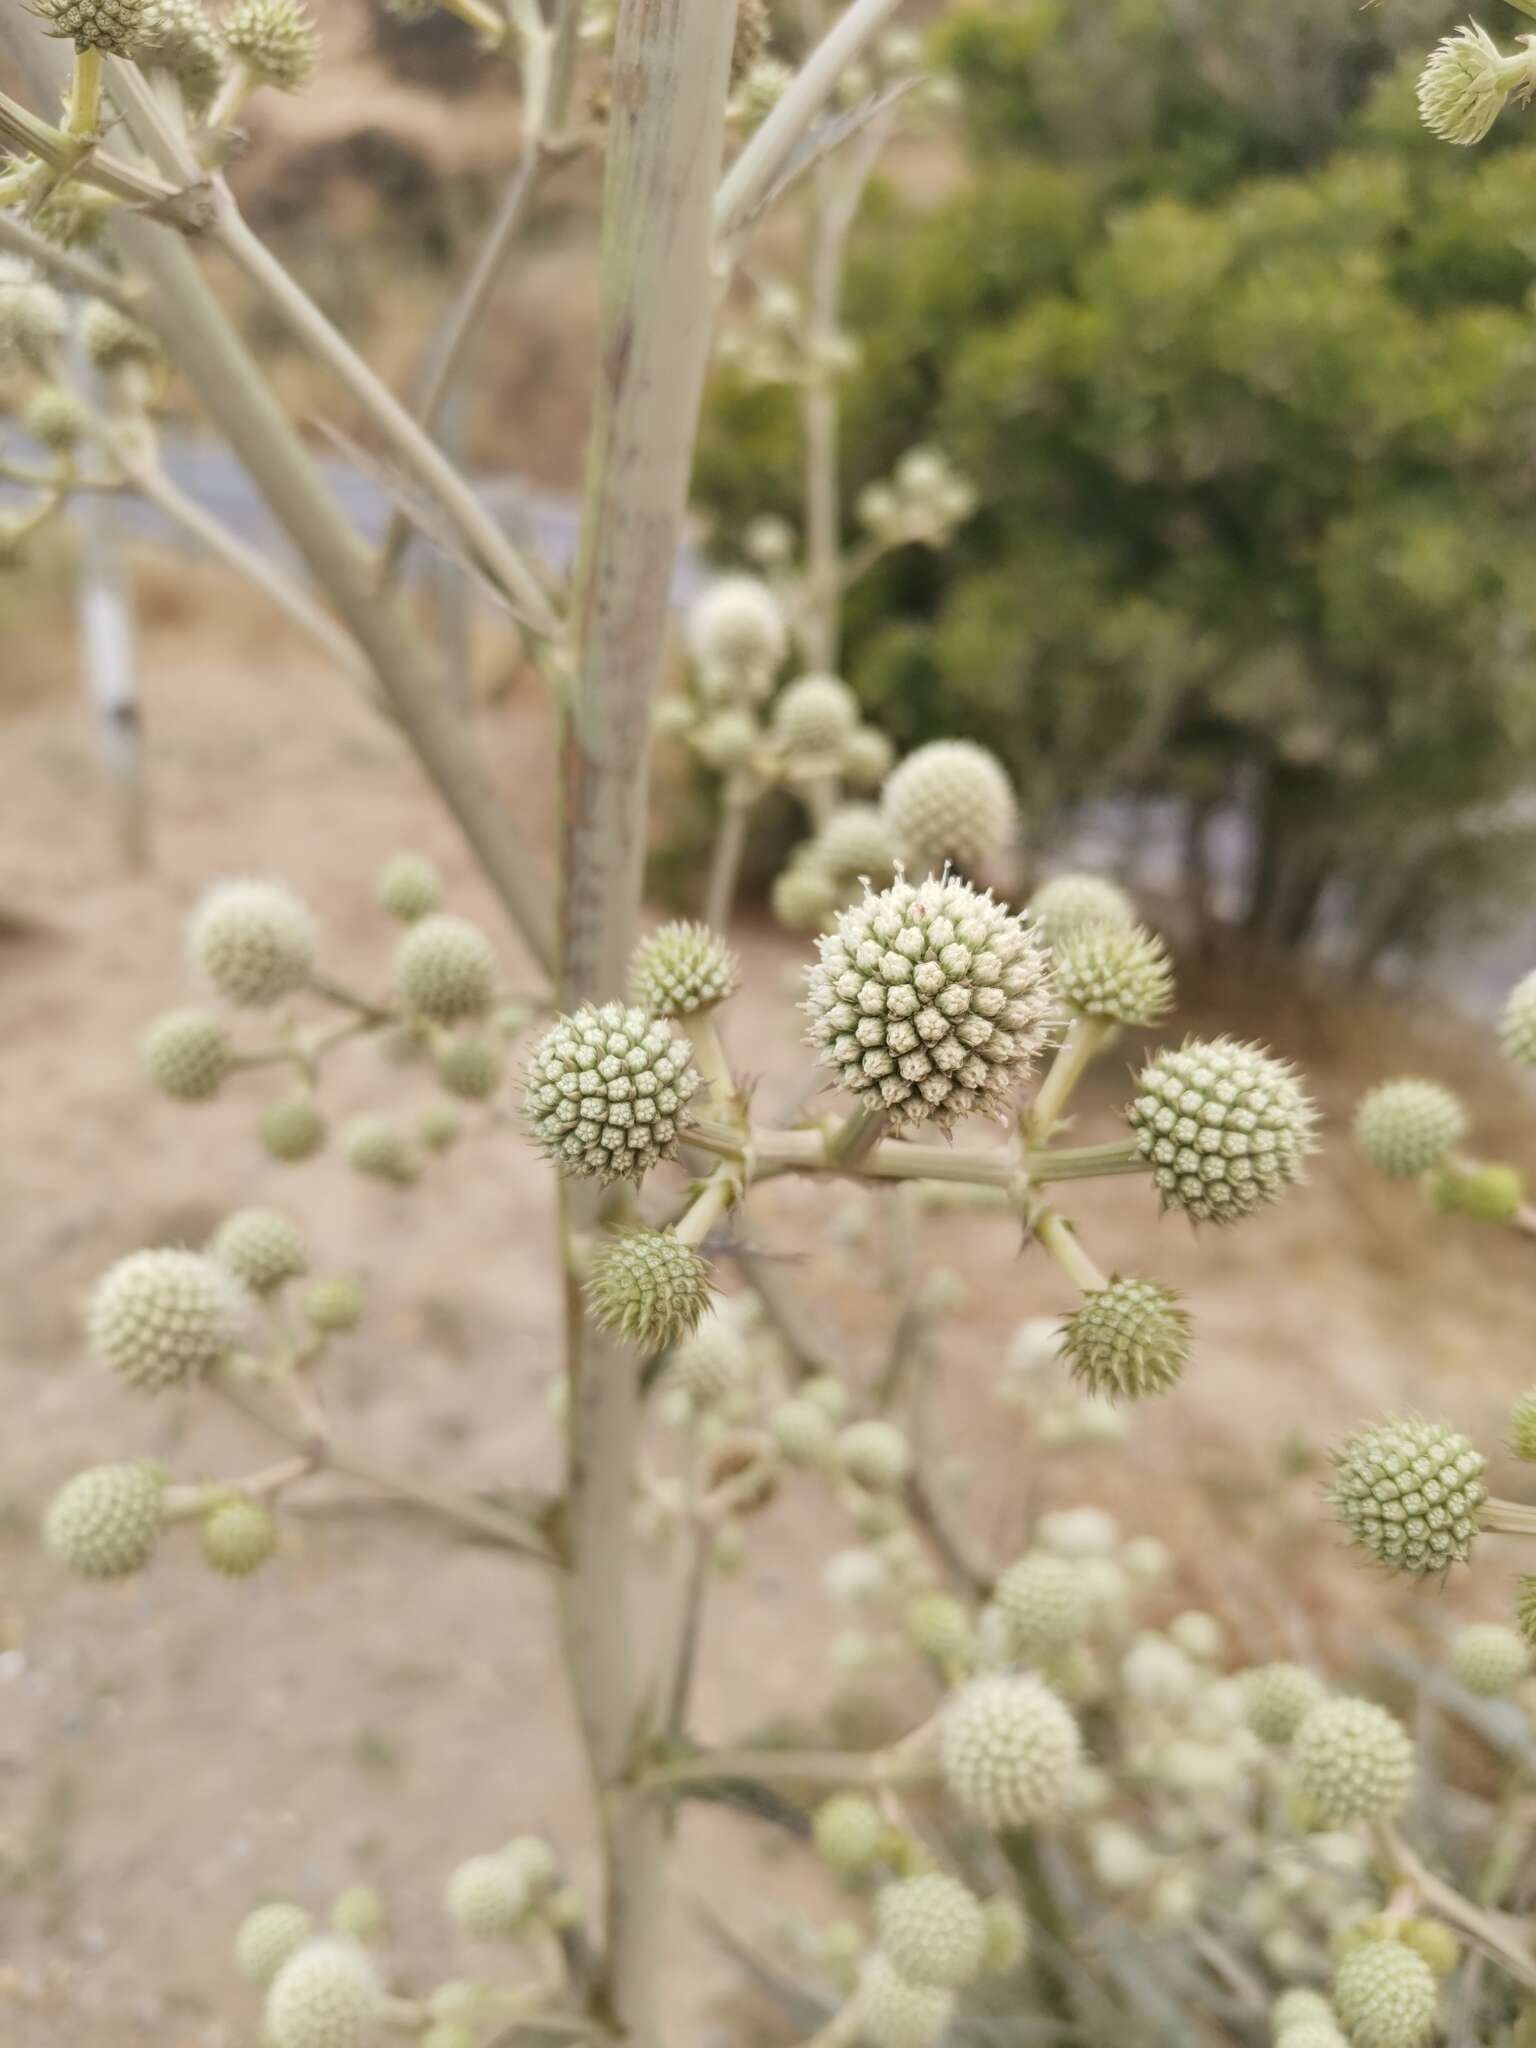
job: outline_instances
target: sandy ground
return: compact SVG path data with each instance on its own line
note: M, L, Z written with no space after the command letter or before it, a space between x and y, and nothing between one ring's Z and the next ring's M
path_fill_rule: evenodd
M289 1893L319 1909L347 1881L377 1879L396 1915L391 1965L407 1985L485 1963L451 1943L435 1901L452 1864L529 1826L557 1836L580 1882L593 1879L582 1773L569 1736L544 1584L538 1573L395 1516L293 1517L280 1561L246 1586L216 1581L185 1538L169 1541L151 1573L118 1591L67 1579L38 1553L35 1522L51 1490L83 1464L131 1454L164 1456L182 1478L246 1471L271 1455L248 1426L198 1401L150 1405L124 1394L83 1356L78 1307L96 1273L140 1243L198 1241L223 1211L246 1202L280 1203L307 1228L318 1265L365 1275L370 1312L331 1376L338 1429L394 1461L488 1485L551 1485L558 1445L545 1396L557 1369L549 1181L507 1118L469 1138L410 1193L361 1182L332 1154L296 1170L268 1162L253 1138L263 1077L241 1077L214 1106L183 1110L152 1097L138 1072L136 1042L150 1015L193 994L181 959L180 922L202 884L223 874L279 874L314 904L334 971L376 985L392 938L368 888L379 860L404 844L433 855L466 913L495 916L453 835L394 739L296 646L189 574L181 597L152 633L146 678L157 866L143 879L120 873L83 715L70 689L26 682L44 651L20 642L6 720L0 902L40 927L0 949L0 1518L0 2035L24 2048L216 2048L255 2040L255 2012L226 1960L233 1925L260 1896ZM968 1528L1006 1558L1033 1503L1096 1499L1175 1543L1182 1564L1169 1600L1214 1607L1249 1655L1309 1645L1347 1671L1416 1605L1341 1559L1308 1477L1283 1476L1342 1425L1396 1403L1447 1414L1488 1441L1530 1372L1528 1244L1429 1221L1407 1195L1369 1179L1335 1139L1306 1195L1229 1236L1158 1224L1142 1182L1100 1183L1069 1203L1104 1266L1151 1269L1187 1290L1200 1341L1186 1386L1137 1421L1127 1447L1065 1453L1041 1471L988 1392L1013 1325L1069 1305L1058 1277L998 1216L940 1215L924 1255L964 1281L963 1304L942 1328L934 1433L944 1452L979 1460ZM818 1558L847 1535L823 1497L797 1481L755 1528L746 1571L713 1607L696 1722L707 1738L855 1714L861 1685L831 1675L826 1648L839 1623L817 1588ZM690 1903L701 1898L756 1937L775 1902L815 1896L785 1842L730 1814L691 1812L680 1833L678 1934L668 1981L676 2041L743 2040L723 1968ZM820 1331L857 1380L884 1346L889 1310L872 1250L825 1255L827 1193L783 1184L757 1199L745 1228L815 1300ZM1336 1113L1365 1073L1402 1061L1403 1019L1348 1017L1249 983L1222 1014L1301 1057ZM750 985L726 1031L768 1114L797 1100L810 1071L795 1043L788 985L800 947L760 929L747 936ZM535 837L548 784L540 720L517 699L485 722L487 753ZM364 1051L336 1066L335 1110L416 1105L425 1085ZM1496 1563L1414 1610L1432 1631L1453 1611L1496 1613L1504 1569ZM1110 1135L1118 1057L1084 1115L1084 1135ZM1511 1102L1489 1083L1481 1113L1507 1132ZM194 615L216 603L220 648ZM508 982L528 980L509 942Z

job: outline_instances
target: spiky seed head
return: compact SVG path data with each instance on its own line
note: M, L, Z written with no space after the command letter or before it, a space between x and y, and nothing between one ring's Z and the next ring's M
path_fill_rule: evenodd
M131 53L140 37L146 0L33 0L34 11L48 24L48 35L73 41L77 50L98 49L113 55L125 56Z
M909 1602L905 1614L907 1636L917 1650L924 1655L946 1664L966 1658L972 1648L973 1633L970 1617L964 1604L953 1596L942 1592L928 1591L916 1594Z
M897 851L880 807L869 803L845 803L832 813L819 828L804 857L845 885L863 881L884 886L893 878L897 864Z
M136 61L171 73L188 111L196 117L206 112L216 97L226 71L225 51L212 25L197 0L147 0Z
M1097 923L1128 928L1135 923L1135 905L1123 889L1108 879L1088 873L1064 873L1043 883L1029 900L1025 910L1047 944L1054 948L1084 929Z
M1390 1938L1360 1944L1341 1960L1335 1978L1332 2000L1353 2048L1418 2048L1435 2033L1439 1988L1435 1974L1423 1957L1403 1942Z
M1173 970L1162 941L1142 927L1099 920L1089 922L1057 942L1054 949L1055 980L1059 995L1074 1013L1100 1021L1142 1027L1153 1025L1165 1014L1173 999Z
M901 1486L911 1468L912 1454L906 1434L896 1425L879 1417L851 1423L836 1438L836 1453L841 1469L859 1484L877 1492L891 1492Z
M1505 1625L1493 1623L1471 1625L1458 1633L1452 1646L1452 1670L1462 1685L1478 1696L1493 1697L1509 1692L1528 1674L1531 1663L1530 1649L1520 1635Z
M36 391L25 406L22 422L26 432L42 446L55 453L63 454L71 451L88 431L89 420L83 403L67 386L47 385Z
M260 881L237 881L218 884L206 893L192 915L189 927L189 947L193 964L220 996L240 1007L268 1007L305 985L313 967L316 938L313 918L299 898L281 885Z
M1273 2001L1269 2013L1269 2026L1272 2038L1276 2040L1288 2030L1305 2024L1324 2025L1336 2028L1337 2023L1330 2003L1323 1994L1306 1986L1296 1986L1282 1993Z
M557 1018L535 1047L527 1074L523 1112L535 1142L562 1172L593 1177L605 1186L624 1179L639 1179L658 1162L675 1158L690 1104L702 1083L686 1041L668 1021L631 1006L609 1002Z
M1082 1757L1077 1722L1059 1697L1038 1679L1027 1675L986 1674L973 1679L954 1694L942 1712L940 1754L945 1785L962 1809L981 1826L997 1831L1019 1828L1049 1818L1061 1809L1069 1776Z
M440 1153L449 1149L461 1135L462 1126L458 1113L448 1105L431 1105L422 1112L417 1128L418 1141L431 1152Z
M240 0L221 22L221 30L226 47L264 83L281 91L295 91L310 83L319 65L320 36L303 0Z
M253 1909L241 1922L234 1940L234 1961L241 1976L263 1989L269 1986L288 1959L309 1940L314 1925L311 1914L295 1903L276 1900Z
M1414 1574L1438 1573L1469 1557L1486 1491L1483 1481L1487 1460L1465 1436L1447 1426L1409 1416L1390 1418L1356 1433L1332 1453L1333 1470L1328 1499L1346 1532L1379 1563Z
M1358 1105L1353 1125L1354 1139L1371 1164L1390 1178L1413 1178L1435 1167L1467 1132L1467 1114L1456 1095L1432 1079L1406 1078L1383 1083L1370 1090Z
M1224 1037L1161 1050L1140 1072L1133 1101L1125 1111L1143 1157L1150 1162L1163 1209L1180 1208L1194 1221L1229 1223L1252 1214L1302 1178L1304 1158L1315 1149L1316 1112L1291 1066L1258 1047Z
M1415 1770L1413 1745L1403 1725L1381 1707L1364 1699L1326 1700L1304 1716L1293 1741L1292 1756L1298 1782L1318 1820L1327 1827L1391 1820L1404 1808Z
M812 1835L816 1852L831 1869L845 1876L867 1869L880 1853L886 1829L878 1807L861 1793L838 1793L821 1802L813 1816Z
M154 1554L160 1530L164 1476L156 1467L140 1463L120 1463L89 1468L68 1481L51 1500L42 1527L45 1546L55 1561L86 1577L105 1579L123 1578L144 1569Z
M1028 1553L1002 1571L993 1589L993 1605L1004 1618L1008 1642L1016 1654L1034 1661L1049 1658L1067 1648L1085 1629L1089 1616L1088 1600L1079 1569L1063 1557L1041 1550Z
M530 1902L528 1881L516 1861L499 1852L470 1858L450 1874L445 1893L445 1910L456 1927L470 1938L486 1940L514 1935L528 1913Z
M151 1083L170 1099L186 1102L205 1101L216 1095L231 1066L233 1055L229 1037L221 1021L209 1012L190 1008L169 1012L153 1021L141 1042L141 1062Z
M828 674L808 674L789 683L773 700L771 722L773 735L790 755L836 757L859 723L857 700L844 681Z
M307 1251L301 1233L289 1218L270 1208L252 1207L233 1212L221 1225L209 1247L210 1253L233 1277L258 1294L266 1294L291 1279L302 1276L308 1269Z
M775 879L770 892L770 904L776 918L788 929L795 931L818 930L839 903L841 894L835 878L813 861L803 857L792 861Z
M1477 143L1488 134L1514 87L1529 80L1529 63L1525 57L1506 58L1498 44L1474 22L1443 38L1435 47L1418 79L1417 96L1421 118L1428 129L1445 141L1465 146Z
M931 1122L946 1132L973 1111L1001 1118L1044 1043L1051 1000L1047 959L1024 920L956 876L930 877L915 888L903 879L839 913L832 931L818 940L819 959L807 973L808 1040L842 1085L904 1127Z
M303 1299L303 1315L311 1327L325 1334L338 1334L352 1330L360 1321L363 1309L363 1290L358 1280L352 1275L329 1275L316 1280L306 1289Z
M640 1228L620 1232L606 1239L593 1255L587 1286L587 1298L595 1323L649 1355L672 1347L696 1330L710 1303L712 1283L709 1265L693 1247L680 1241L672 1231Z
M375 882L376 899L385 912L405 923L412 923L438 909L443 897L442 879L434 864L423 856L407 851L390 856L380 869Z
M151 1394L181 1384L193 1375L219 1362L236 1344L245 1320L246 1296L222 1266L203 1254L177 1249L157 1249L131 1253L113 1264L96 1286L89 1301L86 1320L89 1343L98 1359L132 1386Z
M216 1505L203 1521L201 1531L202 1553L213 1568L227 1577L244 1578L258 1571L276 1551L278 1533L276 1521L269 1510L257 1502L237 1496Z
M497 969L494 948L485 933L468 920L439 912L419 920L401 939L395 958L395 984L408 1009L439 1024L454 1024L486 1014L494 1001Z
M894 766L895 750L887 736L876 728L861 724L844 740L840 755L840 764L845 780L852 788L872 792L880 788Z
M1263 1742L1276 1745L1289 1745L1305 1715L1326 1698L1324 1684L1313 1672L1295 1663L1278 1662L1254 1669L1245 1675L1244 1696L1246 1727Z
M732 707L717 712L700 723L689 736L694 749L706 763L722 774L747 766L751 762L761 738L760 727L752 714L744 709Z
M1190 1353L1190 1318L1171 1289L1144 1277L1115 1277L1103 1288L1090 1290L1079 1309L1062 1321L1060 1348L1075 1377L1092 1395L1107 1399L1139 1399L1166 1392L1181 1377Z
M875 1920L880 1947L889 1962L908 1983L953 1990L972 1981L980 1970L986 1946L986 1928L980 1904L966 1886L943 1872L929 1872L884 1885L875 1897Z
M296 1096L281 1100L265 1109L259 1121L259 1135L264 1146L271 1156L286 1163L296 1163L311 1157L324 1144L326 1133L324 1118L309 1097Z
M330 1922L334 1932L359 1942L377 1939L387 1927L388 1915L384 1899L373 1886L359 1884L346 1887L338 1896L331 1909Z
M1498 1038L1503 1057L1520 1064L1536 1064L1536 970L1532 970L1516 983L1504 1000L1498 1020ZM4 308L3 288L0 288L0 309Z
M399 1186L408 1185L416 1179L419 1171L418 1163L405 1137L386 1118L373 1114L363 1114L351 1120L340 1135L343 1155L355 1172Z
M688 616L687 639L705 695L759 702L767 695L788 648L788 633L780 607L766 584L751 575L733 575L716 579L696 599Z
M0 360L16 357L33 369L46 371L68 332L69 318L64 300L52 286L40 279L25 260L0 254Z
M861 2038L872 2044L872 2048L933 2048L947 2030L954 2010L955 1994L948 1989L915 1985L902 1976L886 1956L877 1951L869 1958L861 1975L855 2006Z
M752 1375L752 1356L741 1330L732 1318L717 1311L698 1321L695 1328L681 1339L667 1364L665 1383L669 1389L685 1395L694 1411L714 1406L744 1386Z
M1030 1947L1030 1926L1022 1910L1013 1899L1004 1895L997 1895L982 1902L985 1942L981 1969L985 1975L1006 1975L1018 1970L1028 1958Z
M450 1093L465 1100L484 1101L494 1095L501 1084L505 1069L505 1059L495 1040L472 1032L441 1045L435 1054L434 1065L439 1083Z
M106 375L131 364L152 364L159 361L161 354L157 338L149 329L114 306L103 301L93 301L88 305L81 323L82 342L91 363Z
M941 870L948 861L968 871L983 866L1002 852L1015 828L1016 808L1012 785L1002 764L988 750L968 741L937 741L915 750L892 771L882 792L882 810L893 839L912 863L920 869Z
M371 1961L360 1945L333 1935L313 1940L301 1947L281 1966L268 1991L263 2020L273 2048L366 2048L382 2009L383 1993Z
M730 998L740 986L740 961L717 933L702 923L678 921L664 925L639 944L630 958L628 973L628 1001L656 1016L671 1019L709 1010Z

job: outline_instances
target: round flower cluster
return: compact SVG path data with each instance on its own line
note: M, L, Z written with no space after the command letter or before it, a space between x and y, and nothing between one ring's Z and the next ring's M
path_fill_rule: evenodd
M277 1211L253 1206L235 1212L220 1226L209 1247L210 1255L236 1279L258 1294L265 1294L308 1271L308 1258L304 1241L295 1224Z
M882 793L882 810L893 839L917 868L938 870L951 860L964 870L975 870L1002 852L1014 830L1016 811L1013 788L1001 763L989 751L969 741L936 741L914 751L891 773Z
M736 575L719 578L705 589L690 610L687 631L689 648L698 669L700 687L706 696L760 702L770 691L773 679L788 650L788 633L778 603L766 585L754 576Z
M1162 940L1139 926L1093 919L1055 941L1054 967L1057 992L1072 1012L1097 1021L1132 1026L1150 1026L1165 1014L1173 999L1173 972Z
M33 369L46 371L68 332L69 318L64 300L21 259L0 255L0 359L16 356Z
M128 1576L146 1567L153 1555L160 1534L164 1477L156 1468L142 1463L96 1466L80 1473L64 1485L49 1504L43 1527L44 1546L56 1561L86 1577L110 1579Z
M1301 1178L1304 1159L1315 1146L1316 1111L1299 1084L1293 1068L1256 1046L1222 1038L1207 1042L1191 1041L1155 1054L1138 1076L1136 1096L1124 1113L1152 1170L1163 1208L1181 1208L1193 1221L1230 1222L1249 1216Z
M1253 1669L1247 1676L1245 1687L1245 1714L1247 1726L1262 1741L1276 1745L1289 1744L1304 1717L1326 1697L1322 1681L1312 1672L1296 1664L1281 1662Z
M303 1301L303 1314L312 1328L326 1334L342 1333L355 1328L362 1316L363 1298L360 1283L352 1275L333 1275L317 1280L306 1290Z
M261 1114L258 1129L263 1144L273 1158L295 1164L313 1155L324 1143L326 1127L321 1113L307 1096L295 1096L273 1103Z
M442 880L435 866L423 856L404 851L389 858L380 870L375 883L375 894L382 908L402 922L412 923L438 909L443 895Z
M859 882L884 885L893 878L897 864L896 850L882 811L871 803L846 803L827 818L805 850L803 860L832 878L839 901Z
M189 947L194 964L220 996L240 1007L268 1007L304 986L312 972L315 950L315 924L306 906L286 888L262 881L235 881L214 886L194 911L189 928Z
M1037 1660L1061 1653L1080 1635L1088 1619L1088 1599L1085 1578L1069 1560L1046 1551L1035 1551L1019 1559L1000 1574L993 1589L993 1605L1004 1618L1010 1645L1021 1656Z
M265 1990L288 1959L309 1940L313 1927L313 1917L299 1905L284 1901L274 1901L253 1909L241 1923L234 1941L234 1961L242 1976Z
M628 999L631 1004L658 1017L671 1019L709 1010L732 996L740 985L740 962L723 940L705 924L680 921L665 925L637 946L628 966Z
M1426 1193L1438 1213L1461 1215L1483 1223L1507 1225L1516 1218L1525 1199L1525 1179L1517 1169L1498 1163L1482 1163L1467 1169L1445 1167L1433 1175Z
M414 923L401 940L395 958L395 983L402 1000L412 1012L437 1024L453 1024L486 1014L494 1000L496 981L496 958L491 942L479 928L465 919L437 912Z
M445 1893L445 1908L454 1925L471 1938L485 1940L502 1939L517 1933L558 1876L548 1845L536 1836L519 1837L500 1851L470 1858L450 1874Z
M1139 1399L1165 1392L1180 1378L1190 1354L1190 1320L1171 1289L1148 1279L1131 1276L1113 1278L1105 1287L1088 1292L1080 1308L1064 1320L1061 1332L1061 1350L1075 1377L1095 1396L1108 1399Z
M702 1083L687 1046L668 1023L634 1007L611 1003L558 1018L536 1046L528 1072L523 1109L532 1134L547 1156L563 1171L595 1177L605 1185L624 1178L638 1179L656 1163L675 1157L689 1104Z
M50 385L40 388L27 403L23 416L24 430L43 447L56 454L65 454L74 449L87 431L88 416L81 400L66 387Z
M1482 1477L1488 1462L1464 1435L1445 1426L1407 1417L1392 1418L1358 1432L1334 1452L1329 1501L1350 1536L1382 1565L1416 1574L1439 1572L1468 1559L1486 1492Z
M124 57L132 52L141 32L146 0L34 0L35 12L49 24L48 34L73 41L77 50L96 49Z
M911 1468L912 1454L907 1437L897 1425L880 1418L872 1418L849 1424L836 1438L837 1461L844 1473L858 1484L875 1492L890 1492L900 1487Z
M1493 1697L1509 1692L1528 1674L1531 1664L1530 1648L1518 1633L1501 1624L1487 1623L1469 1626L1458 1633L1452 1646L1452 1671L1461 1684L1478 1696Z
M223 81L226 67L224 49L197 0L148 0L137 62L167 71L174 80L189 113L200 119L211 106Z
M941 1872L929 1872L883 1886L875 1898L875 1919L880 1948L893 1968L911 1984L952 1990L970 1982L981 1969L986 1943L986 1926L980 1904L963 1883Z
M1427 1079L1407 1078L1382 1083L1365 1094L1357 1108L1353 1129L1356 1142L1371 1164L1390 1178L1413 1178L1435 1167L1466 1134L1468 1116L1458 1098L1439 1083Z
M1498 1035L1501 1050L1506 1058L1521 1064L1536 1064L1536 969L1517 982L1504 1001L1498 1021Z
M190 1103L210 1099L217 1093L231 1066L233 1055L227 1032L218 1018L203 1010L184 1009L164 1014L151 1025L142 1042L141 1055L145 1072L154 1086L171 1099Z
M667 1365L666 1382L669 1389L686 1396L694 1411L717 1404L739 1389L751 1377L752 1357L737 1325L729 1316L716 1313L703 1320L679 1342Z
M942 1772L948 1790L968 1816L995 1832L1023 1827L1057 1813L1065 1798L1069 1776L1081 1758L1080 1735L1070 1711L1055 1693L1032 1676L989 1674L974 1679L952 1696L942 1715L940 1749Z
M915 1985L900 1974L878 1950L865 1966L860 1979L855 2008L860 2035L876 2048L932 2048L947 2031L956 1999L952 1990Z
M88 1341L99 1359L129 1384L151 1393L185 1382L192 1375L219 1362L236 1344L244 1318L245 1298L235 1280L212 1259L187 1250L144 1250L119 1259L98 1282L87 1308Z
M310 82L319 66L319 34L302 0L236 0L236 6L222 19L221 28L226 46L262 83L283 91L296 91Z
M1419 2048L1435 2033L1439 1986L1432 1967L1409 1944L1391 1937L1363 1942L1350 1950L1337 1967L1332 2000L1353 2048Z
M434 1070L440 1083L446 1091L464 1100L481 1101L489 1099L499 1087L504 1073L504 1059L498 1047L492 1040L477 1034L469 1034L440 1045L434 1055Z
M946 1132L973 1110L1001 1116L1015 1087L1032 1065L1044 1041L1050 998L1046 957L1023 920L956 877L930 877L916 888L902 880L840 913L832 931L818 942L820 959L808 972L809 1040L845 1087L869 1097L899 1125L932 1121Z
M347 1163L358 1173L399 1186L410 1185L417 1177L419 1169L417 1160L404 1136L386 1118L366 1112L350 1120L341 1135L342 1150Z
M945 1664L968 1657L974 1639L970 1618L965 1605L952 1595L930 1590L914 1595L907 1605L905 1622L908 1638L921 1653Z
M264 2014L265 2033L274 2048L365 2048L383 2008L383 1993L371 1960L356 1943L335 1936L308 1941L282 1964L268 1990Z
M269 1560L277 1546L277 1524L270 1511L258 1503L239 1496L233 1496L215 1506L202 1522L201 1541L205 1558L213 1568L226 1576L240 1578L250 1576Z
M696 1251L669 1231L631 1229L607 1238L593 1255L586 1294L596 1324L649 1354L667 1349L696 1329L709 1304L711 1290L710 1267Z
M772 730L775 737L790 755L836 757L858 726L858 704L847 684L833 675L811 674L792 681L777 695L772 708Z
M1325 1827L1393 1819L1406 1804L1414 1773L1413 1746L1407 1733L1393 1715L1370 1701L1349 1698L1322 1702L1305 1715L1296 1733L1291 1752L1297 1780L1318 1821Z
M88 306L81 322L81 338L87 354L94 367L107 375L133 364L146 365L159 362L161 353L158 340L150 330L118 308L103 301L93 301ZM146 27L155 10L153 3L146 11Z
M1530 87L1532 61L1527 53L1509 59L1489 34L1475 23L1456 30L1437 44L1418 79L1417 96L1421 118L1430 131L1445 140L1462 146L1478 143L1488 134L1512 91L1518 86Z
M812 1819L812 1837L816 1851L832 1870L847 1875L865 1868L879 1855L886 1829L879 1811L872 1801L857 1793L838 1793L821 1802Z

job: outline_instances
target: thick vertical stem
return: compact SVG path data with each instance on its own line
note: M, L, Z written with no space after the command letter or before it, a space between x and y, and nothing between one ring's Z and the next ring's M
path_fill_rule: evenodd
M115 507L105 497L84 496L76 513L82 536L78 610L80 644L87 692L96 726L100 756L113 793L119 849L127 868L141 872L151 865L149 803L136 678L134 618Z

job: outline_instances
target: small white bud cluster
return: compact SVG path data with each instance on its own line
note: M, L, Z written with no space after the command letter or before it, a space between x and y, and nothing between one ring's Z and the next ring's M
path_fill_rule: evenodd
M857 507L859 519L873 538L888 546L915 544L939 547L974 513L977 500L974 488L962 477L939 449L918 446L904 453L889 480L871 483L860 494Z

